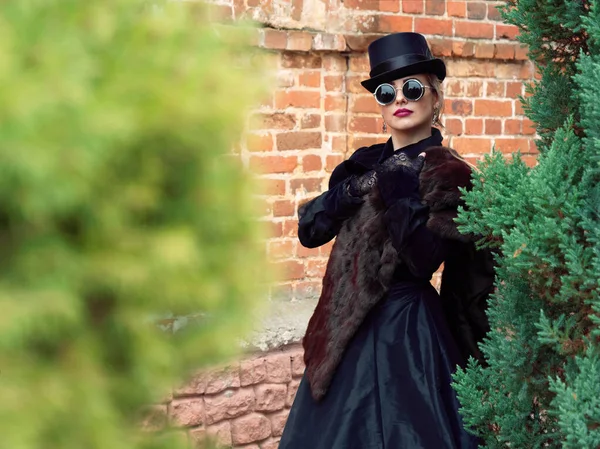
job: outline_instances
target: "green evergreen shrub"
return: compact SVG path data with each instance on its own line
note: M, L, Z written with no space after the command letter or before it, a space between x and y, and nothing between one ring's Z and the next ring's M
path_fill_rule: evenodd
M530 55L542 77L527 89L531 96L523 100L527 114L538 126L540 155L537 166L529 170L517 155L507 162L498 152L485 159L472 192L466 194L467 209L459 217L461 229L482 235L481 245L493 247L498 251L496 291L489 304L490 332L481 346L488 366L481 366L472 361L455 375L455 386L463 406L462 413L470 429L485 440L485 448L600 448L600 147L600 6L597 1L512 0L503 9L504 20L520 27L520 41L529 45Z

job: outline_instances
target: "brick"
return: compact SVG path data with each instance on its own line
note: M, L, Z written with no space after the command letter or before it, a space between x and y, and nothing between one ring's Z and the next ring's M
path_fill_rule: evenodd
M325 130L329 132L346 132L346 114L329 114L324 117L325 125Z
M322 62L321 56L312 54L306 54L294 52L284 52L281 57L281 67L285 69L288 68L309 68L316 69L321 68Z
M451 112L456 115L463 115L463 116L472 114L473 108L471 100L445 100L450 103L449 108L446 102L444 109Z
M321 120L321 116L318 114L306 114L302 116L300 123L300 128L303 129L312 129L320 127Z
M336 94L334 95L326 95L324 101L324 107L325 111L329 112L334 111L346 111L347 99L345 95L341 94Z
M286 191L286 187L285 180L281 179L262 178L260 181L262 188L263 194L270 195L285 195Z
M282 50L286 49L287 45L287 33L284 31L267 28L263 29L264 35L264 47L270 49Z
M315 192L317 193L321 191L322 179L321 177L313 177L309 178L292 179L290 182L290 187L292 194L296 194L296 190L302 190L309 193L311 192Z
M475 44L472 42L456 41L452 41L452 53L454 56L469 57L474 56L475 52Z
M445 15L445 0L425 0L425 13L428 15Z
M227 367L219 369L216 369L206 372L206 383L205 394L212 394L217 393L229 388L236 388L240 386L239 367Z
M273 239L267 242L268 246L267 252L270 260L283 259L289 259L293 255L294 251L295 242L291 240L275 240Z
M326 75L324 78L324 83L326 91L343 92L344 79L343 75Z
M538 162L537 157L538 156L528 155L524 155L523 154L522 159L528 167L532 168L536 166Z
M515 53L517 46L513 44L495 44L495 51L494 58L502 60L511 60L515 59Z
M171 419L179 426L193 426L202 425L204 422L204 406L203 399L187 399L173 400L169 406Z
M175 389L174 394L175 397L178 397L194 395L200 395L205 393L207 382L207 374L204 372L197 372L192 375L189 379L186 379L185 384L179 388Z
M465 88L466 96L469 97L479 97L483 96L483 81L466 81L465 84Z
M293 219L286 219L283 223L283 233L284 237L290 237L295 238L297 237L297 233L298 223L297 219L291 218Z
M330 155L326 156L326 171L330 172L338 166L343 160L343 156L341 155ZM344 135L344 139L345 141L345 137Z
M466 118L465 121L465 135L479 135L483 134L483 120L478 118Z
M321 97L320 92L315 91L297 90L287 90L283 91L277 91L275 94L275 109L284 109L289 107L302 108L320 108Z
M289 415L289 410L284 410L271 415L270 415L272 434L274 436L281 436L283 432L285 425Z
M529 140L525 138L496 138L494 148L498 150L505 154L509 153L513 153L519 150L522 152L528 152L529 148Z
M487 16L488 20L495 21L501 21L503 20L501 16L500 12L498 8L499 5L488 4L487 7Z
M363 147L371 146L382 142L383 138L376 136L363 136L355 137L352 133L349 137L349 142L348 144L350 148L357 149Z
M453 32L452 27L452 20L445 19L425 18L414 18L414 28L415 32L426 34L441 35L448 36L452 36Z
M486 87L486 97L504 97L505 95L505 83L503 82L488 81Z
M475 46L475 57L483 59L493 59L495 52L495 48L494 44L488 43L480 43Z
M269 439L265 441L260 443L260 449L277 449L279 448L280 440L279 438L275 438L273 439Z
M497 135L501 134L502 123L501 120L495 119L485 119L485 134L490 135Z
M298 161L297 157L271 156L250 156L249 163L249 168L256 173L268 174L266 173L292 173L298 165Z
M304 373L305 367L303 355L303 350L299 350L291 354L291 361L292 377L301 377Z
M438 39L432 38L428 41L433 55L439 57L447 57L452 56L452 41L447 39Z
M525 112L523 108L523 103L520 101L515 101L515 116L525 115Z
M304 278L304 265L297 261L289 260L291 261L287 261L274 263L273 267L276 273L280 273L283 279L291 280Z
M318 248L307 248L299 244L296 248L296 252L295 256L300 258L313 257L317 257L319 254Z
M537 145L535 140L531 139L530 141L529 139L529 152L533 154L539 154L539 149L538 151Z
M255 411L264 412L271 412L280 410L284 408L287 391L287 386L282 384L262 384L255 387L256 402Z
M379 0L344 0L343 4L345 8L359 10L366 10L377 11L379 8Z
M312 47L313 36L306 32L289 32L287 39L287 44L286 46L287 50L296 51L309 51Z
M378 10L384 12L392 12L396 13L400 11L400 0L379 0L379 6Z
M280 133L276 135L277 148L279 151L311 149L317 149L321 148L322 140L322 135L320 132L301 131L297 132L290 132Z
M204 397L205 410L206 416L206 424L210 425L219 422L223 420L237 417L247 413L253 410L255 406L256 400L254 392L251 387L232 390L227 390L216 395L208 395Z
M248 150L252 152L267 151L271 151L273 148L273 138L272 134L268 133L260 134L254 133L250 133L246 135L246 146Z
M281 222L268 222L268 236L271 238L275 238L282 237L283 235L283 223Z
M401 0L402 4L402 10L404 13L415 14L422 14L424 11L424 0Z
M277 73L277 87L285 88L294 86L295 81L295 76L293 72L284 70L279 70Z
M454 59L447 61L447 68L450 76L459 78L466 77L484 77L488 78L495 77L496 71L498 66L502 66L507 64L498 65L499 64L486 61L474 60L459 60Z
M317 155L307 155L302 158L302 172L320 171L323 165L321 157Z
M473 20L480 20L485 19L487 11L486 3L474 1L468 1L467 4L467 18Z
M455 136L460 135L463 133L463 125L461 119L449 118L444 121L444 126L446 130L446 132L450 134Z
M346 57L338 54L333 53L323 56L322 63L322 67L328 72L342 72L346 71Z
M496 39L505 39L516 40L519 33L519 28L514 25L495 24Z
M523 134L528 135L532 135L536 133L536 124L532 121L526 118L524 118L522 124L522 130Z
M507 82L506 91L506 96L510 98L518 98L523 92L523 85L525 85L521 82Z
M321 86L321 71L314 71L306 71L300 74L299 73L298 82L299 86L313 88L317 88Z
M355 116L350 120L349 125L349 129L351 132L364 133L377 133L381 132L383 124L383 120L379 117L373 117Z
M229 421L225 421L214 425L208 426L206 429L206 435L215 440L219 445L226 446L231 446L232 444L231 425Z
M279 113L271 113L269 114L258 114L253 117L256 121L260 123L260 127L263 129L272 129L289 130L295 128L296 120L293 114Z
M465 91L463 86L465 85L463 81L454 79L449 80L445 81L445 86L444 90L446 95L459 97L463 95Z
M504 125L504 134L507 135L517 135L522 133L522 120L518 119L506 119Z
M372 95L353 95L352 98L353 102L352 111L355 113L381 113L381 108L374 99Z
M346 49L346 42L343 35L339 34L323 33L319 33L314 36L312 46L313 50L322 50L345 51Z
M452 148L456 149L460 154L482 154L489 153L491 148L491 142L489 138L479 137L453 137L451 144Z
M286 406L291 407L293 403L296 393L300 384L300 379L293 379L292 381L288 383L287 388L286 402Z
M348 92L353 93L362 94L366 92L366 91L360 82L366 77L362 76L353 75L346 77L346 87Z
M498 116L507 117L512 116L512 101L508 100L493 100L475 99L474 114L478 116L491 116L495 117Z
M413 19L412 17L393 15L380 15L378 22L378 31L385 33L402 32L409 32L413 31Z
M448 16L453 17L465 18L467 13L466 6L466 1L450 1L450 0L446 2L446 8Z
M295 215L295 205L292 201L288 200L274 200L272 207L273 217L291 217ZM243 380L242 383L243 386Z
M271 436L271 424L269 419L260 414L253 413L246 416L233 420L231 424L232 440L234 445L247 444L263 440Z
M519 45L515 47L515 59L518 60L525 60L529 59L529 48L530 47L526 46Z
M286 383L292 380L291 367L291 359L289 354L284 353L282 354L272 354L266 357L265 361L267 369L267 381L273 383Z
M455 23L455 36L469 38L492 39L494 35L494 25L485 23L474 23L470 21L461 21L457 20Z
M354 55L350 56L349 61L349 67L350 71L355 72L370 72L370 65L369 60L367 54L362 55L358 55L354 56Z

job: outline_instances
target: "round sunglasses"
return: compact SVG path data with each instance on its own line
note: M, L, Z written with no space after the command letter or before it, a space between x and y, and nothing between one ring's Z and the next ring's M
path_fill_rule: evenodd
M383 106L389 105L395 101L397 96L397 91L401 89L403 95L407 100L415 102L422 98L426 88L432 89L432 87L423 85L418 79L411 78L405 81L400 88L397 88L391 84L387 83L382 84L377 87L374 93L374 97L379 104Z

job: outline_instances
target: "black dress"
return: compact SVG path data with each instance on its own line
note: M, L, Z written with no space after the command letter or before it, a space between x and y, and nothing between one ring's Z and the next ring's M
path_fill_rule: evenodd
M446 257L447 243L426 229L427 209L418 200L402 198L390 206L386 214L386 223L394 245L406 262L399 265L394 275L394 281L386 297L373 308L347 347L325 397L317 403L313 398L306 377L301 382L280 442L279 449L424 449L477 448L477 439L464 431L458 411L459 404L450 383L456 365L463 362L446 322L439 296L430 283L431 276ZM338 232L344 219L352 215L362 202L360 198L350 197L345 188L345 182L351 175L364 173L391 155L394 151L390 138L387 143L359 149L349 159L338 166L332 174L328 191L316 198L305 207L299 221L299 239L304 246L315 247L330 241ZM442 138L438 130L432 128L432 136L402 149L410 157L414 157L427 147L441 145Z

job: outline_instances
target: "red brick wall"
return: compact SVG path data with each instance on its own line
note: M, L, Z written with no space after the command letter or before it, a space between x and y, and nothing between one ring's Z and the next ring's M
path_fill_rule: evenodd
M448 69L448 77L443 85L445 92L444 141L472 161L490 152L493 146L504 153L510 153L520 149L528 163L534 164L536 152L531 124L524 116L518 96L524 94L524 82L533 79L533 66L527 59L526 50L515 41L516 28L502 23L496 7L501 1L387 0L236 0L219 7L226 16L238 18L252 18L263 23L265 27L257 31L256 44L270 52L276 63L276 85L270 98L257 111L242 156L249 166L263 178L265 183L264 218L271 225L271 237L267 244L270 257L282 272L283 279L273 290L273 297L298 300L318 295L330 246L310 250L302 247L296 240L298 205L325 190L332 169L358 147L384 141L387 137L381 133L382 121L378 107L371 95L360 86L360 81L366 78L369 68L366 50L368 43L383 33L402 31L417 31L426 35L435 55L444 59Z
M166 404L154 406L147 420L146 427L159 427L163 425L167 417L171 424L183 428L193 446L201 442L208 435L214 438L225 447L231 447L249 449L276 449L304 369L302 348L297 344L269 353L250 356L238 363L216 370L199 373L184 386L175 391L171 400Z

